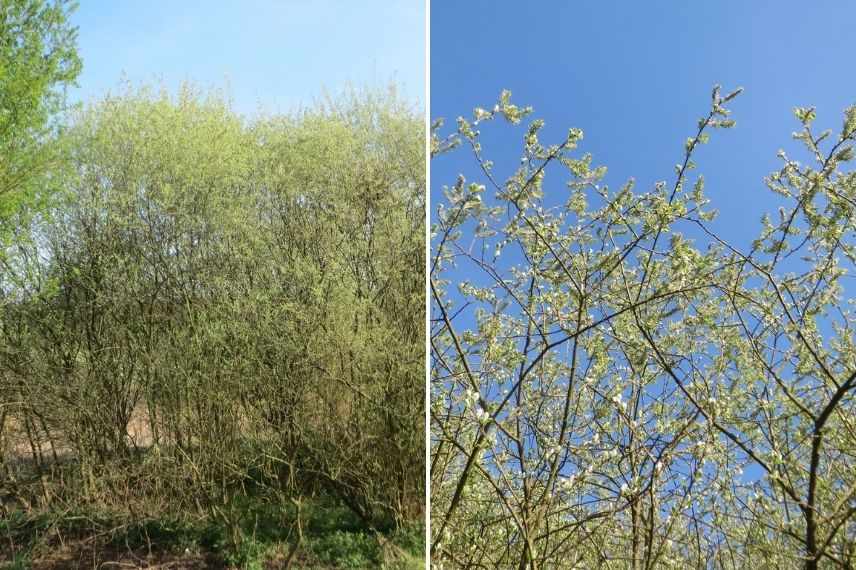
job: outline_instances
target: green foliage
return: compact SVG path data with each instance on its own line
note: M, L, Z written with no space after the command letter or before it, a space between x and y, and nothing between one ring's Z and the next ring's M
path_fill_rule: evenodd
M380 553L377 542L374 537L362 532L349 532L337 530L319 539L312 541L311 548L313 552L321 562L328 564L335 565L340 568L355 569L377 568L380 562Z
M423 344L424 340L424 145L421 119L391 92L353 94L295 115L247 120L233 113L225 96L183 88L178 94L131 88L79 110L59 140L69 151L69 164L49 172L59 189L46 212L19 226L7 273L0 277L8 296L0 339L0 455L3 489L9 484L10 500L35 508L54 508L59 504L99 506L135 517L152 510L164 521L189 511L220 530L205 543L247 565L260 558L270 542L294 544L311 516L300 507L312 496L325 495L346 506L362 530L388 532L424 514Z
M241 545L234 550L227 551L224 557L224 561L230 566L240 568L244 570L262 570L264 567L265 554L267 549L265 545L256 541L252 538L241 543Z
M6 565L2 567L6 570L28 570L32 567L31 562L28 556L24 555L17 555Z
M420 559L424 558L425 527L422 521L402 529L393 536L393 541L400 547L407 552Z
M212 563L238 568L264 568L266 564L279 567L295 543L294 533L283 522L283 515L294 517L296 512L259 494L236 498L236 508L242 512L241 542L233 544L227 528L218 521L191 513L162 513L160 517L148 516L141 519L119 509L110 511L96 507L68 512L56 511L29 514L14 510L7 519L0 521L0 532L5 545L14 544L14 552L0 551L0 564L27 564L61 548L80 543L107 562L111 556L140 557L153 556L167 560L188 557L195 560L207 558ZM297 567L356 568L384 568L408 570L421 567L424 556L424 527L419 521L394 532L378 533L359 520L351 510L329 497L320 496L307 501L303 507L305 538L298 547L295 561Z
M4 0L0 6L0 225L0 231L10 231L4 226L8 218L39 199L46 189L47 180L43 178L46 168L58 158L57 147L49 140L52 128L51 118L63 109L66 88L73 85L81 69L81 63L76 50L76 29L69 25L68 18L73 6L66 0Z

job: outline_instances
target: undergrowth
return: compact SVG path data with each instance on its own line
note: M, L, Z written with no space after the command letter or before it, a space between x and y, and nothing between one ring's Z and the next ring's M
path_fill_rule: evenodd
M262 496L243 497L234 505L240 525L237 534L231 533L221 521L194 515L131 518L126 513L97 509L27 513L21 510L12 511L0 519L0 569L91 567L92 561L121 563L144 567L153 563L185 561L181 567L198 568L238 568L252 570L284 568L293 549L291 568L416 570L424 568L424 528L420 522L397 529L371 529L347 508L331 498L323 496L304 500L301 511L303 539L295 550L297 534L291 521L296 520L296 507L268 501Z

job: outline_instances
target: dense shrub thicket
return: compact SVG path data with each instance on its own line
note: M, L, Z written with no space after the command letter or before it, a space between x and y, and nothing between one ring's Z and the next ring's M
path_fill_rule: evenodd
M196 511L223 523L239 544L242 512L234 508L236 496L260 491L290 507L316 491L337 497L370 528L389 528L420 518L424 511L424 129L420 117L391 92L354 95L292 115L243 120L222 97L183 88L177 96L132 88L79 111L60 137L70 159L51 168L42 184L50 206L42 212L18 211L15 238L5 252L0 277L0 488L5 509L108 507L135 516Z

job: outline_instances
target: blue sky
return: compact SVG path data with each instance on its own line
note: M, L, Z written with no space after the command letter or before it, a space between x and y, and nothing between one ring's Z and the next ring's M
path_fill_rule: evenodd
M84 101L116 89L123 76L134 82L164 83L172 89L186 79L202 86L228 87L238 112L252 113L260 107L269 112L285 112L302 105L308 105L328 91L336 94L349 82L357 86L384 86L396 80L407 100L424 105L425 75L425 0L261 0L217 1L183 0L178 3L164 0L138 1L83 0L72 19L79 28L79 49L85 64L73 97Z
M580 127L586 132L578 153L592 152L594 165L606 165L609 170L605 182L614 188L635 177L637 192L651 191L658 180L674 184L674 166L682 161L684 140L695 134L698 119L709 112L713 84L722 84L724 94L741 85L746 91L729 105L737 122L735 129L710 131L711 141L693 155L699 169L690 172L690 182L700 173L705 175L707 197L721 214L711 227L744 252L759 232L762 213L775 211L782 202L766 188L762 179L782 165L776 151L784 148L791 157L806 162L809 158L790 135L801 127L791 113L794 106L817 107L816 134L827 128L839 133L845 108L856 103L853 26L856 21L856 2L821 0L815 2L726 0L721 2L629 1L578 2L551 0L536 2L434 0L431 5L431 117L446 119L445 133L453 132L456 116L472 117L472 107L492 108L502 89L511 89L513 104L534 106L534 116L547 120L539 138L545 145L562 143L570 127ZM526 124L512 128L500 120L480 125L485 158L495 161L495 177L502 181L518 166ZM441 186L452 185L460 172L471 182L485 183L467 148L434 158L431 164L432 218L442 198ZM545 177L546 204L556 204L567 200L566 176L556 167ZM491 281L468 263L444 273L444 278L485 285ZM474 325L473 306L457 315L456 325L460 330ZM518 258L506 257L500 272L505 271ZM453 285L447 289L452 300L460 299ZM747 469L746 478L759 476L758 468Z
M458 115L470 117L473 106L491 107L504 87L512 91L515 103L534 106L536 114L547 121L542 142L557 142L572 125L585 130L581 151L594 154L594 163L609 166L608 184L615 185L635 176L638 191L648 191L656 180L674 181L673 166L681 159L683 141L694 132L697 119L708 111L712 85L721 83L725 92L740 85L747 89L732 105L736 129L712 132L710 145L703 146L695 159L707 182L707 193L721 214L714 227L743 245L756 235L761 214L777 205L761 180L780 165L775 152L796 148L789 135L799 127L790 111L795 106L817 106L817 130L840 128L844 107L856 103L853 26L856 21L856 2L821 0L809 3L790 0L699 2L666 1L648 2L578 2L547 0L529 3L481 0L458 2L436 0L431 3L431 116L446 118L450 127ZM463 164L472 165L462 152L435 159L432 164L432 194L436 201L441 184L451 184ZM516 166L522 134L515 130L514 139L485 143L485 150L501 170L502 158L509 158L507 173Z

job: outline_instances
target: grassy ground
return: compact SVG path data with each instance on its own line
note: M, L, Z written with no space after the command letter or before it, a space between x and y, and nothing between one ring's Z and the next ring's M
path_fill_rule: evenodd
M324 497L304 501L301 513L303 539L295 549L297 534L295 525L282 522L295 520L295 507L279 505L259 499L248 499L235 506L239 528L228 529L224 523L188 516L172 519L139 517L135 520L105 511L28 514L22 511L13 511L0 520L0 568L19 569L54 569L77 568L98 569L145 568L200 569L242 568L252 570L285 568L290 552L294 550L291 568L424 570L424 526L417 524L397 530L379 531L367 528L350 510Z

